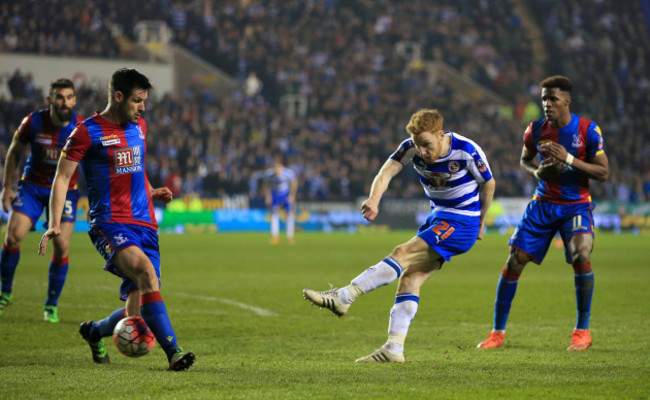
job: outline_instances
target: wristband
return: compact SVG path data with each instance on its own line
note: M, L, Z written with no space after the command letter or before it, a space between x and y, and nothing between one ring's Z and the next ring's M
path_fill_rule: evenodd
M538 170L535 170L533 174L536 179L541 180L542 180L539 176Z
M574 160L574 156L571 154L569 153L568 152L565 161L565 163L568 165L572 165Z

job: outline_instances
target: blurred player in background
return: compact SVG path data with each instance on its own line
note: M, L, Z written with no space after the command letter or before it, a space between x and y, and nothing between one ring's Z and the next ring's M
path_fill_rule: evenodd
M542 104L546 118L531 123L525 132L520 164L523 170L539 180L535 193L509 242L510 252L498 283L495 305L493 330L487 339L479 344L478 348L491 348L500 347L504 344L506 323L515 294L518 280L526 264L530 261L541 264L555 235L558 231L564 244L566 261L573 266L577 309L577 323L571 337L571 344L567 350L574 351L585 350L591 346L592 340L588 329L594 280L590 259L594 239L592 205L589 190L589 178L604 182L608 176L608 159L605 153L601 130L596 123L571 113L569 107L571 100L572 83L565 76L552 76L540 82ZM533 161L539 152L541 161L538 166Z
M406 129L411 137L403 142L385 163L373 181L369 197L362 205L363 217L372 222L378 214L380 201L392 178L400 172L407 163L413 162L426 196L431 202L432 212L414 237L407 242L397 246L388 256L353 279L345 288L319 292L309 289L303 291L304 297L315 305L329 309L338 316L343 316L356 298L399 278L396 298L390 313L387 342L380 348L368 356L357 359L356 362L404 362L404 344L409 327L418 309L420 289L423 283L451 257L467 252L477 240L483 238L485 217L492 201L495 185L486 157L480 147L472 141L456 133L443 130L443 118L437 110L422 110L412 115Z
M112 75L109 86L109 101L105 110L80 123L70 136L62 152L53 186L50 202L50 226L42 238L38 254L45 254L49 239L55 239L61 234L60 215L63 208L65 188L81 161L87 182L90 211L90 237L96 248L106 261L105 270L123 278L119 297L126 302L126 308L120 308L100 322L87 321L81 324L79 332L91 347L93 360L98 363L108 363L109 359L104 346L103 337L111 336L115 325L126 316L141 315L167 355L170 371L188 369L194 362L194 354L184 352L179 346L160 293L160 259L157 228L152 198L167 202L172 199L171 191L166 187L153 189L146 176L145 165L147 126L141 115L145 110L145 105L152 87L147 77L132 69L119 69Z
M72 80L61 78L52 82L47 100L49 104L47 108L33 112L26 116L15 133L7 153L1 197L4 212L11 210L5 238L0 256L0 277L2 282L0 297L0 316L8 305L12 303L12 287L15 273L20 257L20 244L28 231L33 230L43 210L47 208L52 184L61 150L76 124L83 119L72 111L76 104L75 90ZM54 251L49 268L48 288L44 311L44 320L51 323L59 322L57 303L67 276L70 239L74 229L79 194L77 189L78 173L76 168L71 173L71 178L63 193L64 199L61 218L61 234L54 239ZM16 173L21 156L29 144L31 152L18 185L18 191L14 192Z
M287 168L282 156L275 156L273 168L266 171L264 175L265 193L265 198L266 204L271 210L271 244L278 244L280 240L279 236L280 232L280 219L279 212L280 208L284 208L287 220L286 225L286 231L288 243L294 244L295 216L295 204L298 185L296 174L291 169Z

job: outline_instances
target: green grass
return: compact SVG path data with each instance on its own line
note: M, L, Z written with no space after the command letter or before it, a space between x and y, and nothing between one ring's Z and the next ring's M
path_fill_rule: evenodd
M509 321L506 347L486 352L474 348L491 330L494 297L497 280L507 255L507 237L491 233L470 251L446 264L422 289L419 311L406 342L405 365L354 365L355 358L368 354L385 342L389 310L394 300L395 283L363 296L343 319L334 318L329 311L311 307L301 297L302 288L326 289L329 281L339 287L386 255L394 246L410 238L411 232L371 233L360 234L300 234L297 245L270 246L266 234L168 235L161 236L163 268L162 293L182 346L198 355L196 365L185 373L166 372L166 359L159 347L141 359L126 359L110 344L111 365L93 365L89 349L76 332L80 321L103 318L122 304L117 299L119 280L101 269L103 263L85 234L75 235L71 251L71 265L67 283L59 303L60 324L49 325L41 321L49 259L35 255L39 235L30 233L23 243L21 259L14 285L14 304L0 316L0 395L1 399L60 398L288 399L425 398L504 398L647 399L650 395L650 289L649 240L647 236L597 234L593 259L596 281L591 327L594 345L586 352L566 352L575 319L575 303L572 268L563 262L563 252L552 247L542 267L530 264L522 276Z

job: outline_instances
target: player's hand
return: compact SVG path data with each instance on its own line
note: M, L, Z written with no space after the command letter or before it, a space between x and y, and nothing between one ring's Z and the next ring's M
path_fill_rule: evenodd
M11 205L15 199L16 197L12 189L8 188L3 188L0 196L2 201L2 205L4 212L8 213Z
M564 171L566 167L565 164L559 161L553 157L550 157L540 164L536 172L537 177L541 180L548 180L559 177Z
M61 229L59 228L49 228L43 235L40 241L39 246L38 254L41 255L46 255L47 245L50 239L55 237L61 234Z
M564 162L566 159L568 153L564 146L558 143L554 142L546 142L541 145L541 154L545 157L557 161Z
M163 201L164 203L168 203L173 199L173 195L171 191L168 187L162 187L160 188L154 189L151 194L152 198L152 199L157 200Z
M362 203L361 208L362 214L365 219L371 222L375 219L378 214L378 205L369 199Z

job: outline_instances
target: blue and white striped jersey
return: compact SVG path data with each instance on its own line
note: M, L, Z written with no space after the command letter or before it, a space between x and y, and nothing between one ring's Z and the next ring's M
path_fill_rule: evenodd
M279 175L277 173L275 168L271 168L266 171L264 175L264 180L269 187L271 192L274 196L279 195L288 195L290 192L291 183L297 179L296 175L293 170L285 167Z
M411 138L404 140L390 158L405 165L411 160L418 175L427 197L431 201L432 213L449 213L471 217L480 217L479 185L493 178L485 155L481 148L473 141L456 133L447 131L444 135L451 136L451 144L449 153L441 157L432 164L427 164L419 155Z

